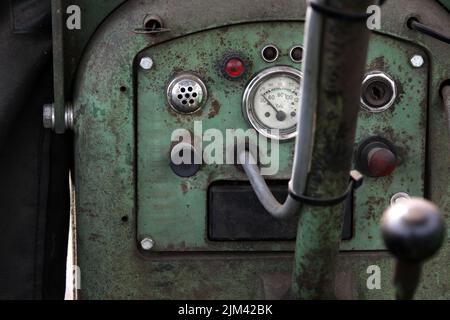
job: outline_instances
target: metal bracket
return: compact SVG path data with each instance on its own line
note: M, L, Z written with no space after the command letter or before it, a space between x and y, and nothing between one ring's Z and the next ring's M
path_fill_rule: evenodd
M66 129L65 116L65 107L66 103L65 90L64 67L64 19L63 0L52 0L52 18L53 40L53 57L54 79L54 95L52 127L56 133L60 134L64 133Z

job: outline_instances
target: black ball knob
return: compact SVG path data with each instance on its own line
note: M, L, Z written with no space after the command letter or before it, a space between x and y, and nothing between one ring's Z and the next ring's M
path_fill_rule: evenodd
M381 229L385 244L392 254L402 261L414 263L418 263L427 259L437 252L441 246L445 237L445 225L443 217L438 207L429 201L419 198L412 198L399 201L389 207L384 213L381 220Z

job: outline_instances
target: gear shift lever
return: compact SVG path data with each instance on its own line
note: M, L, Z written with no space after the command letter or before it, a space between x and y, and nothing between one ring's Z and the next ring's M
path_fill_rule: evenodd
M421 267L422 263L438 251L442 244L445 236L445 231L444 220L437 206L426 200L418 198L399 200L387 209L382 216L381 225L381 229L385 244L390 251L397 259L394 280L394 284L396 288L396 298L400 300L412 299L420 279Z

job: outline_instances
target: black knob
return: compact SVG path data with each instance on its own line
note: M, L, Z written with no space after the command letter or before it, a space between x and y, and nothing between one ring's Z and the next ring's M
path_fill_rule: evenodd
M200 170L202 162L202 158L200 153L196 151L196 149L191 144L182 142L177 144L173 146L170 155L170 166L173 172L180 177L190 177L195 175Z
M421 269L422 262L437 252L442 245L445 235L445 229L444 220L438 208L430 202L419 198L398 200L384 212L382 219L382 224L381 228L384 241L386 246L397 259L394 275L394 283L396 291L396 298L400 300L408 300L413 298L420 279Z
M381 228L386 247L400 260L408 262L420 262L430 257L438 251L442 244L445 236L445 231L444 220L437 206L426 200L418 198L412 198L399 201L392 205L383 214Z

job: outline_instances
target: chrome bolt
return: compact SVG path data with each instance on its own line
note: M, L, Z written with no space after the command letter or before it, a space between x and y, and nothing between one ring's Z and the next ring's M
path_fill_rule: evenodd
M45 104L43 107L43 124L44 128L49 129L54 129L55 123L55 114L54 105L52 104Z
M54 104L45 104L43 107L43 124L44 128L49 129L54 129L55 127L55 109ZM74 113L72 104L68 103L65 108L65 125L66 129L70 129L71 130L73 129L74 121Z
M402 192L400 192L393 195L390 200L390 204L393 205L398 202L403 200L407 200L411 198L408 193Z
M68 104L66 105L65 114L65 123L66 129L68 129L73 130L74 124L74 112L72 104Z
M142 59L141 57L140 64L141 68L145 70L150 70L153 66L153 60L149 57L143 57Z
M424 64L424 58L420 55L416 54L410 59L411 65L415 68L419 68L423 66Z
M151 250L154 246L155 243L153 239L147 237L143 239L142 239L140 243L142 249L146 251L147 251Z

